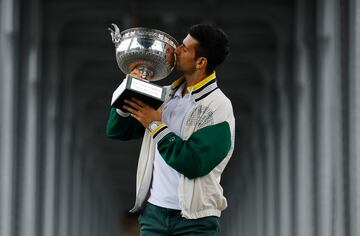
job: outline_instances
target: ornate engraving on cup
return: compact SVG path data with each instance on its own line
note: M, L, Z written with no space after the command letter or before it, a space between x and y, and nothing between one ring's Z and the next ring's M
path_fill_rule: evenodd
M138 68L142 74L142 78L146 78L148 76L152 77L151 81L161 80L170 74L176 63L176 57L174 53L178 43L173 37L164 32L155 29L143 28L141 27L128 29L121 32L116 24L112 24L114 30L110 28L112 40L115 46L117 64L123 73L128 74L135 68Z

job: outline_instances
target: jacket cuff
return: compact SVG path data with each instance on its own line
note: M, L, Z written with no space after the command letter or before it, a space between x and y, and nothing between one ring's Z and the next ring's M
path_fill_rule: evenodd
M153 129L150 133L151 133L151 135L155 141L155 142L159 142L160 140L168 134L171 133L170 129L168 127L165 123L161 123Z
M131 115L130 114L129 112L124 112L120 109L116 109L117 114L123 117L127 117Z

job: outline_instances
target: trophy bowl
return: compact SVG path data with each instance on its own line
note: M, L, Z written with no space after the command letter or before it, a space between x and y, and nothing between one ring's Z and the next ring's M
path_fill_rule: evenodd
M166 33L159 30L140 27L127 29L121 32L116 24L112 24L114 30L110 28L113 43L115 44L116 58L117 63L122 72L126 74L130 74L130 72L136 68L141 72L141 76L143 79L147 78L151 81L155 81L163 79L171 73L176 63L176 59L175 50L178 45L178 43L173 37Z

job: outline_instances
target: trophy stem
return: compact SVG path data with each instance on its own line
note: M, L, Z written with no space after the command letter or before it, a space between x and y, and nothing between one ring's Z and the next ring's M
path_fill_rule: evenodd
M153 71L149 69L144 65L142 65L138 67L138 71L139 70L141 74L141 78L144 79L146 79L146 77L149 77L147 76L152 77L153 75Z

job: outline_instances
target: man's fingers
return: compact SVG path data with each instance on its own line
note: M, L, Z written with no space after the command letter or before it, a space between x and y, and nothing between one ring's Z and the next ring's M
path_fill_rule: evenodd
M125 99L124 102L137 110L139 110L143 107L142 106L135 102L130 100Z
M123 105L123 108L127 110L129 112L133 114L136 114L138 111L132 107L131 107L127 105Z
M129 114L137 120L140 121L140 118L134 114Z
M147 104L138 99L134 97L133 97L130 99L142 107L146 107L147 105Z

